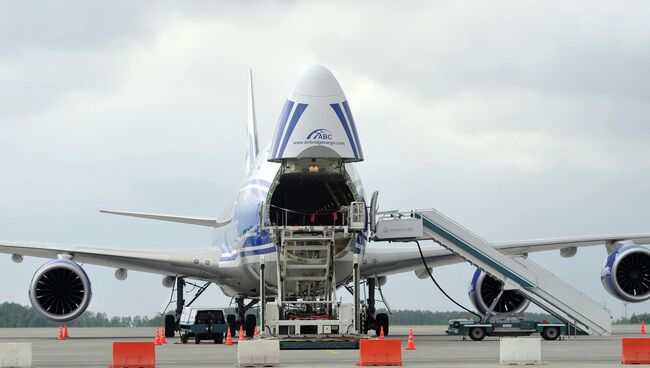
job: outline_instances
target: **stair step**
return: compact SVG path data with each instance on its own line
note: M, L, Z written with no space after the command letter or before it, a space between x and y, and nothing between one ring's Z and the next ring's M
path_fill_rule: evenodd
M288 251L328 251L331 247L328 245L286 245L285 244L284 249Z
M293 236L295 237L286 237L282 239L286 242L289 241L311 241L328 242L332 242L334 238L330 237L318 236L309 236L299 237Z
M328 268L328 264L287 264L287 269L323 269L323 270Z
M287 276L286 279L288 281L326 281L328 277L324 276Z

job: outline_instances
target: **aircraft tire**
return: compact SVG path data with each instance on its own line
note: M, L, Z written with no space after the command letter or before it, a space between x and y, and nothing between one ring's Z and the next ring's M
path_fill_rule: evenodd
M166 315L165 318L165 336L166 338L170 338L174 337L176 327L175 324L175 316L171 315Z
M254 333L255 327L257 324L256 316L252 314L247 314L245 320L245 331L246 337L253 337Z
M480 327L474 327L470 329L469 334L470 338L475 341L480 341L484 339L486 335L486 332L484 328Z
M383 326L384 335L387 336L389 335L389 318L387 314L385 313L378 313L375 318L376 322L376 333L378 337L380 334L381 329Z
M237 336L236 334L237 332L237 322L236 317L234 314L230 314L228 315L227 316L227 325L230 330L231 334L231 335L233 338Z
M541 333L541 336L546 340L556 340L558 339L560 335L559 328L557 327L544 327Z

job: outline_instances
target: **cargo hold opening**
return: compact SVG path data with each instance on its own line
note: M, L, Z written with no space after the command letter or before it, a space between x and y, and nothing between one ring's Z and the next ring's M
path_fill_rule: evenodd
M276 226L321 226L342 225L343 216L340 211L342 206L349 206L354 199L353 193L346 183L345 178L342 174L325 173L321 174L315 173L299 173L287 173L280 177L279 182L271 197L271 205L269 211L271 223Z

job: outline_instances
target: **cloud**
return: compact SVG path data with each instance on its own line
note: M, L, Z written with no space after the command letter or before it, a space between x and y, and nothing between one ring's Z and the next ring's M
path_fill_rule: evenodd
M1 5L0 26L0 238L62 241L161 249L210 243L210 234L200 229L97 215L98 207L207 216L216 214L230 202L243 176L246 69L253 66L261 141L269 140L290 86L311 63L325 64L337 77L351 102L367 161L358 165L369 193L379 189L381 208L437 207L486 238L497 240L565 235L647 231L647 183L650 178L650 138L648 80L649 7L642 1L615 7L606 2L541 3L516 1L499 3L450 2L382 3L272 1L251 5L243 3L112 2L103 4L45 2ZM111 279L112 270L90 267L97 288L93 309L116 314L153 313L167 296L167 289L151 286L153 277L132 273L125 284ZM560 260L556 253L538 257L549 268L575 263L576 274L594 274L568 280L621 312L620 303L605 294L597 280L603 251L589 250L582 259ZM400 307L453 308L434 295L414 301L404 285L426 286L409 274L390 279L387 289ZM17 281L5 297L27 303L24 288L40 259L14 266L4 257L0 275ZM447 288L462 300L471 270L461 265L450 268ZM121 305L110 303L118 290L162 302ZM218 303L226 303L225 297L212 296Z

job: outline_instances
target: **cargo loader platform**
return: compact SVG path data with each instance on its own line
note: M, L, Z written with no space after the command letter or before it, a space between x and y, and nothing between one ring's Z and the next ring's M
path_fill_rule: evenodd
M359 349L359 341L364 337L358 336L287 336L277 338L280 342L280 350L317 350L330 349L334 350L347 349Z

